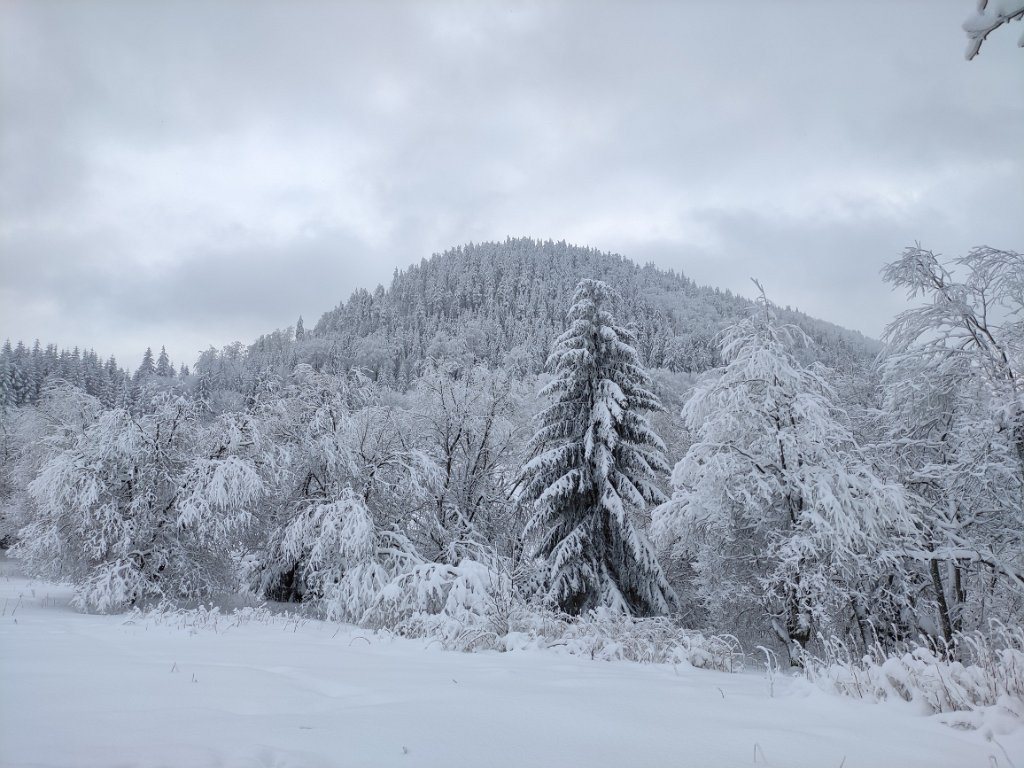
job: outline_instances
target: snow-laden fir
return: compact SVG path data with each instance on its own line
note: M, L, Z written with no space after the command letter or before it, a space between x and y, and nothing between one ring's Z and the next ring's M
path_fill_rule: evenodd
M586 279L578 284L567 317L569 328L556 340L550 363L556 376L540 393L554 401L539 416L540 428L530 443L536 454L525 466L523 500L535 502L535 512L525 530L538 536L537 554L546 562L546 593L559 608L573 615L602 606L637 615L668 613L675 598L650 545L631 516L666 497L655 483L656 473L668 471L663 444L642 414L662 407L638 358L631 334L616 323L609 309L616 296L604 282Z

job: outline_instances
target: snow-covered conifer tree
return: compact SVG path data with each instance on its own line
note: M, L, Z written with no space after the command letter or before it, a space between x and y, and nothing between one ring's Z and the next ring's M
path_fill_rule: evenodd
M6 360L0 361L0 410L10 407L15 405L13 390L13 365Z
M175 373L173 365L170 360L165 347L162 346L154 370L156 376L167 378L173 378Z
M140 365L134 375L135 382L141 381L155 374L156 368L154 360L154 356L151 348L147 347Z
M665 498L654 482L657 471L667 471L662 440L653 432L642 412L661 409L659 399L649 390L650 380L634 347L632 335L616 323L609 309L617 294L603 282L587 279L578 283L567 318L570 326L557 340L549 362L555 377L541 393L554 401L539 415L541 426L533 439L534 457L524 468L524 499L533 502L534 512L526 531L537 539L537 553L547 561L548 597L572 615L603 606L640 615L667 613L675 599L652 549L632 515Z

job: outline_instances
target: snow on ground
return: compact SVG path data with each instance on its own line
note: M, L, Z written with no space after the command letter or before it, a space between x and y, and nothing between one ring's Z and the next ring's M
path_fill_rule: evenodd
M69 589L21 577L14 562L0 559L0 764L9 768L36 766L212 766L224 767L429 766L571 766L631 768L647 766L818 768L955 767L1024 765L1024 728L989 741L981 731L957 731L899 701L875 704L832 696L793 679L775 680L773 698L764 673L729 674L662 665L594 661L543 650L466 654L446 651L423 641L394 639L328 623L275 620L245 623L223 616L214 627L196 629L161 620L77 614L67 606Z

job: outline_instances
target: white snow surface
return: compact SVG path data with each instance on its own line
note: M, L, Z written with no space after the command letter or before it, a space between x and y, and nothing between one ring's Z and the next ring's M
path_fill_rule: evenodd
M874 768L952 767L1024 765L1024 728L1007 733L956 730L902 702L869 703L828 694L794 678L775 679L773 694L764 673L727 674L680 666L596 661L542 649L467 654L442 650L436 643L394 638L345 625L266 616L246 621L228 613L194 627L175 617L84 615L69 608L70 589L21 577L16 562L0 559L0 765L10 768L45 766L190 766L304 768L344 766L475 766L697 767Z

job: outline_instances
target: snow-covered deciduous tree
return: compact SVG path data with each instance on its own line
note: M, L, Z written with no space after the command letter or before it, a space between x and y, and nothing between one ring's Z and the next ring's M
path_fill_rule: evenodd
M272 442L274 474L267 511L262 522L267 532L251 580L259 592L281 599L323 603L339 593L334 588L358 560L354 553L366 554L368 543L388 549L393 542L383 542L386 533L406 541L405 530L419 528L437 486L438 472L430 459L410 442L409 419L381 401L379 386L358 374L343 376L315 372L309 365L299 365L289 384L259 412L263 428ZM357 618L351 605L340 612L350 618ZM378 580L367 577L363 584L369 590ZM362 576L375 572L368 564Z
M325 581L340 574L347 544L335 540L352 505L345 503L354 496L353 486L359 484L360 465L353 411L364 403L367 393L358 377L352 379L317 373L308 364L296 367L289 385L263 405L259 414L276 458L269 503L262 525L266 532L264 539L257 547L260 553L251 577L258 592L280 599L323 598ZM333 548L336 563L326 563L326 551Z
M900 258L885 268L883 278L894 286L906 289L909 299L924 297L928 302L902 312L886 329L886 340L892 353L903 354L909 352L931 361L937 370L951 357L967 357L972 369L988 383L1001 425L1012 437L1024 469L1024 315L1024 254L987 247L974 248L966 255L944 265L931 251L915 246L906 249ZM966 272L965 279L958 280L954 271Z
M691 561L696 574L696 586L714 626L736 632L757 632L767 625L790 651L807 644L816 631L846 631L847 616L854 625L871 620L862 578L895 557L887 554L890 539L908 526L901 489L881 481L859 452L822 366L804 366L795 358L795 346L809 342L798 328L778 324L772 306L761 294L759 310L724 333L721 352L724 369L706 374L683 408L682 417L694 441L671 475L675 490L671 500L654 511L653 527L657 540L677 557Z
M444 527L438 515L461 504L466 486L476 492L467 497L474 501L487 494L493 470L486 452L497 447L501 424L491 422L492 436L478 433L492 407L486 387L458 392L446 377L443 401L435 403L431 386L440 380L428 377L425 390L412 394L423 410L416 416L385 400L386 391L359 373L343 376L314 372L308 365L299 365L289 385L260 412L265 431L274 443L274 484L262 522L267 529L251 578L255 588L273 598L301 600L330 618L418 633L449 626L449 621L487 621L480 612L492 605L495 589L511 590L509 578L501 573L493 545L475 525L475 515L459 510L470 529ZM448 454L439 448L438 440L451 449Z
M102 407L99 401L78 388L58 379L50 379L43 388L38 405L13 408L0 413L0 435L3 439L4 460L0 468L0 515L3 535L10 541L16 541L18 529L30 521L33 507L28 491L29 484L36 478L48 459L54 452L70 447L101 414Z
M535 456L524 466L524 499L533 502L534 513L526 529L537 541L537 552L548 564L548 597L563 610L573 615L602 606L639 615L666 613L675 600L651 546L633 516L665 498L655 483L657 472L667 471L662 440L653 432L642 412L661 408L634 346L632 335L616 323L610 311L617 294L604 282L586 279L578 284L567 316L569 328L558 338L549 362L555 377L541 393L553 401L540 415L541 425L532 442Z
M1024 607L1024 491L1016 447L1010 433L999 428L998 413L991 400L991 389L967 356L954 356L938 361L911 352L891 355L884 361L884 417L889 433L877 446L892 477L907 487L918 534L907 545L906 556L918 566L918 615L925 614L921 629L952 647L957 632L986 629L989 618L1012 622Z
M958 630L984 628L988 617L1012 621L1024 607L1024 380L1024 256L983 246L945 265L934 254L915 245L883 271L886 281L906 289L910 298L922 297L928 301L901 313L887 329L888 350L883 365L889 464L897 478L913 492L920 540L910 554L926 567L925 579L938 620L938 634L949 644Z
M518 471L519 425L515 417L521 393L518 385L508 374L478 365L464 368L454 364L435 364L424 371L411 394L416 441L437 467L439 475L431 515L423 517L429 524L421 533L420 551L426 557L456 564L464 556L478 551L480 545L492 546L507 555L523 529L514 522L512 490Z
M183 398L167 396L150 413L137 417L122 409L106 410L69 442L56 433L50 437L53 449L28 489L34 505L29 523L20 531L16 552L33 570L72 582L76 587L75 603L80 607L101 612L116 611L146 598L198 599L233 586L234 566L230 557L250 519L250 511L262 492L262 482L254 462L247 455L259 441L248 419L239 415L226 416L209 425L201 423L199 405Z
M279 537L275 542L276 553L283 562L297 564L296 575L307 595L307 601L321 604L327 614L340 619L358 621L380 591L393 575L378 557L378 532L364 499L349 486L344 486L330 499L309 499L293 508L292 515L282 528Z

